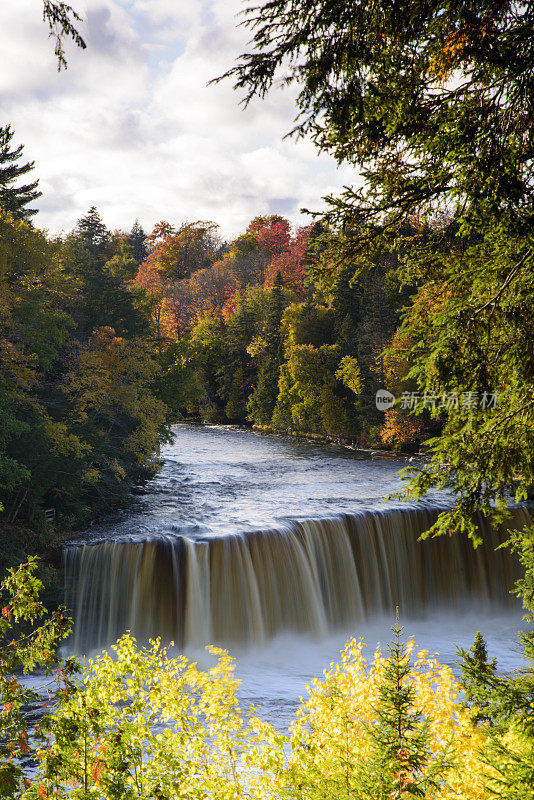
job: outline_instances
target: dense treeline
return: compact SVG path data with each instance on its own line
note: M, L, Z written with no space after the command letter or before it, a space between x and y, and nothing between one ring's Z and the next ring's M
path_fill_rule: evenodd
M399 390L407 365L383 355L384 349L397 334L402 307L409 301L410 289L401 287L396 277L397 253L376 253L355 279L352 264L333 265L329 233L318 224L293 231L287 219L276 216L254 218L245 232L230 243L223 241L214 222L158 223L148 237L136 220L130 232L108 230L94 207L79 221L74 231L53 239L28 221L27 203L36 199L35 184L13 190L6 180L6 200L0 216L1 376L0 501L4 508L4 521L39 528L50 511L61 527L73 526L123 501L134 484L155 474L159 449L172 419L188 416L207 422L235 422L337 437L350 437L361 445L418 447L422 425L393 417L375 409L375 390L385 386Z
M167 410L155 391L160 371L151 336L151 322L144 293L129 281L138 268L128 237L109 233L93 208L64 239L51 239L27 222L23 214L14 215L3 208L0 212L0 497L5 522L25 524L40 529L46 510L52 510L61 527L73 525L124 500L132 484L156 473L158 445L166 435Z
M286 431L350 438L362 446L416 447L429 428L398 408L378 412L373 397L381 386L401 392L408 364L396 356L384 356L384 348L397 337L401 313L413 289L401 286L396 272L401 254L394 249L373 252L357 275L351 261L336 261L336 238L319 223L293 230L287 220L277 215L256 218L231 242L223 241L215 222L158 223L148 237L137 220L130 231L108 231L95 207L64 237L51 237L31 222L37 210L29 207L40 197L36 181L25 183L34 163L21 163L23 147L13 145L14 131L8 126L0 129L0 419L0 503L4 525L22 525L34 531L47 530L45 519L66 530L122 503L134 484L153 476L158 467L158 452L171 420L188 416L207 422L244 422ZM415 222L406 227L405 234L426 235Z
M159 344L166 367L164 397L175 413L193 415L207 422L251 422L256 425L335 437L350 437L363 446L418 446L423 426L391 414L386 418L375 406L376 389L392 384L398 390L407 366L384 357L384 350L398 330L402 308L409 301L410 289L401 287L395 273L399 253L373 253L367 268L354 277L354 266L348 262L333 268L329 233L319 224L292 231L288 220L276 215L254 218L243 235L223 246L212 223L196 223L176 228L161 222L147 239L148 255L141 265L135 281L148 295Z
M398 341L401 315L414 289L399 282L398 265L402 254L395 249L373 252L357 275L351 261L336 261L336 239L319 223L294 230L281 216L255 217L244 232L229 243L222 240L215 222L158 223L147 237L137 220L130 231L109 231L94 207L69 234L53 239L27 220L35 212L26 207L38 197L35 184L13 186L33 165L18 166L22 148L8 150L13 133L7 128L2 160L10 165L5 177L0 225L2 318L0 335L1 379L0 497L5 521L40 529L46 513L65 529L123 502L134 484L152 476L157 469L158 449L173 419L188 417L210 423L232 422L338 438L349 438L362 446L416 449L433 425L397 407L384 412L376 408L375 391L384 387L398 394L407 386L408 363L386 347ZM404 235L432 237L432 230L413 222L405 226Z

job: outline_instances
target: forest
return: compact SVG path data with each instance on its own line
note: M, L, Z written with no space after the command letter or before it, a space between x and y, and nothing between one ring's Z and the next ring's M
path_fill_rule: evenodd
M534 6L511 2L377 2L273 0L245 10L244 23L251 35L247 51L214 82L231 80L246 106L280 84L295 89L294 137L309 137L319 150L357 168L363 182L327 199L327 210L296 230L282 215L255 216L237 238L225 242L213 220L162 220L149 232L135 219L128 230L110 230L94 205L67 235L51 235L35 223L39 190L11 125L0 126L0 565L6 574L0 586L0 796L8 798L194 798L298 800L405 798L530 800L534 795L534 633L534 527L510 531L506 544L522 567L514 591L523 603L527 630L519 634L523 668L506 674L491 657L479 632L470 650L459 649L454 671L405 640L397 619L390 644L366 660L361 642L349 641L339 659L309 686L287 736L239 706L233 661L225 650L210 648L215 665L207 671L156 641L140 645L128 634L84 666L58 650L71 628L67 610L43 608L34 552L47 553L68 533L121 506L160 469L160 452L176 420L254 425L263 430L322 437L364 448L423 454L408 470L404 496L417 501L437 489L449 491L450 505L423 536L465 536L484 548L480 518L497 525L507 520L511 506L527 502L534 486L534 124ZM66 4L43 0L43 14L54 40L59 67L66 66L64 38L83 48L78 15ZM49 708L23 677L37 667L52 680ZM383 412L374 401L381 389L397 398Z
M256 217L236 240L224 242L215 222L158 223L148 235L136 220L129 231L109 231L94 206L69 234L55 239L35 226L26 207L31 198L5 181L0 236L2 255L2 434L0 499L7 522L40 530L51 510L59 528L69 529L124 501L133 486L154 475L158 465L158 448L168 435L170 422L186 418L207 423L236 423L352 441L360 447L417 449L433 423L419 420L403 409L377 410L374 396L379 387L401 394L409 367L407 360L386 351L400 336L401 313L414 288L402 285L396 275L399 252L376 252L356 279L351 261L332 268L329 233L319 222L293 231L288 220L280 216ZM3 171L21 170L9 142L13 132L4 128ZM414 223L405 233L413 237L432 237L433 229Z

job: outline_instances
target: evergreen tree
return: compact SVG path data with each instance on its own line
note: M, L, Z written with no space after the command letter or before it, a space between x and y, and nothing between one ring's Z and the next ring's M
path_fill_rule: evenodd
M147 250L145 244L147 237L142 227L137 219L136 219L128 236L129 243L133 250L133 255L138 264L141 264L147 256Z
M118 252L113 253L111 236L94 205L84 218L80 219L73 234L66 238L63 254L66 269L77 278L79 285L79 298L73 313L83 337L90 335L95 328L111 326L119 336L148 334L150 327L143 299L126 284L133 277L137 263L132 255L130 246L125 242L120 242Z
M486 643L482 634L477 631L470 651L459 648L457 653L460 657L458 663L462 671L462 681L464 690L466 706L473 709L471 718L474 724L478 725L484 722L494 722L498 713L498 709L492 689L492 679L495 675L497 664L495 659L489 660Z
M11 212L17 218L28 218L36 214L38 210L25 208L28 204L40 197L42 193L37 190L38 181L20 185L12 185L33 170L35 162L28 162L24 164L17 163L23 154L23 144L11 150L11 141L14 135L10 125L0 128L0 205L7 211Z
M93 256L102 256L110 240L110 233L95 206L92 206L86 215L79 220L76 227L76 232L82 239Z
M530 631L519 634L528 667L509 677L497 675L495 659L488 660L485 642L478 632L470 652L459 650L466 700L473 708L472 720L476 723L487 723L490 727L489 745L482 755L494 773L487 787L491 794L505 800L534 800L534 633ZM524 619L531 621L534 617L534 530L530 527L511 532L510 546L518 555L525 572L524 576L517 584L515 592L522 597L527 612Z
M375 709L375 722L369 729L371 751L368 759L361 767L356 777L357 789L355 795L363 798L424 797L439 785L451 766L447 757L448 743L444 740L442 752L433 752L429 746L430 734L428 721L415 704L416 694L413 684L410 680L411 664L405 645L401 638L403 630L397 622L392 628L393 638L387 647L389 653L378 689L378 699Z
M225 412L229 420L242 422L246 421L247 403L256 374L255 365L247 348L254 337L258 326L258 320L254 301L255 297L248 291L240 299L237 309L228 321L226 332L226 346L225 359L219 373L219 396L225 401Z
M72 309L72 315L78 326L77 335L86 340L96 327L112 327L118 336L133 335L146 335L150 333L151 326L148 316L145 299L128 286L129 274L123 274L121 269L130 270L136 263L132 258L128 259L128 253L118 254L108 261L108 241L107 230L98 217L80 221L75 233L69 235L64 242L61 253L65 271L76 279L77 289L76 301Z
M221 364L225 362L227 344L225 323L220 315L204 316L191 331L188 341L188 345L192 354L192 369L188 377L192 385L190 392L191 396L191 404L187 410L198 413L204 422L220 422L223 417L221 406L221 395L223 402L228 401L221 391Z
M83 49L87 48L85 42L74 23L82 21L80 17L72 7L62 0L61 1L49 0L43 0L43 21L48 24L50 35L55 41L55 54L58 60L58 71L67 67L67 63L63 43L63 38L70 38L79 48Z
M451 672L422 652L412 661L414 641L404 644L401 638L402 630L397 623L393 628L393 638L384 657L377 647L371 664L363 657L363 642L349 641L341 655L341 662L334 664L308 687L309 699L302 704L292 728L291 753L288 774L288 796L298 800L407 800L414 797L436 800L468 797L479 800L486 795L461 791L475 781L482 785L472 765L478 766L472 728L455 700L457 687ZM482 735L477 737L477 743L485 740Z
M227 388L225 394L227 401L224 409L227 419L234 422L241 422L245 420L247 404L247 388L245 384L245 378L243 364L238 362L234 367L231 375L230 384Z
M495 659L488 661L486 646L481 634L477 633L471 651L459 650L466 702L472 709L472 721L476 724L486 726L488 738L481 756L488 767L487 788L489 795L504 800L534 800L534 687L532 666L534 653L531 636L524 635L525 653L530 662L529 668L525 673L509 677L497 676Z

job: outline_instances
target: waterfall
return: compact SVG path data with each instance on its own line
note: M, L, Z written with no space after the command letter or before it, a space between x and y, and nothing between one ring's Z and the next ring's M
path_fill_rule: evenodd
M207 644L258 643L286 630L319 635L338 629L347 629L375 614L392 614L397 604L403 617L414 616L433 609L492 610L515 604L509 592L520 573L516 562L507 549L495 549L506 537L506 525L495 531L482 519L478 520L485 544L474 551L471 542L461 535L421 541L417 539L435 520L440 510L422 507L374 511L289 523L284 528L196 540L175 536L160 536L143 540L116 540L65 546L64 553L66 580L66 604L76 620L70 644L76 653L107 646L128 629L141 640L156 636L185 648ZM531 521L527 510L515 509L509 527L522 527Z

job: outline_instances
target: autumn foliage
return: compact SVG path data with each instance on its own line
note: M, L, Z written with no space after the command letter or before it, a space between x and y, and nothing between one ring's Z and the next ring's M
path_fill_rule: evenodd
M187 331L205 315L220 313L226 318L235 310L239 297L248 286L258 284L270 287L279 271L286 287L302 295L306 272L304 264L310 227L299 228L293 236L288 220L275 215L270 217L257 217L249 225L246 232L226 249L217 239L215 223L196 222L182 225L178 230L166 222L159 222L146 240L150 252L139 268L136 281L147 293L151 300L153 318L160 337L167 337Z
M423 797L429 800L487 800L491 797L508 797L508 787L500 782L501 766L528 765L528 743L519 725L513 724L503 729L480 722L477 708L460 700L463 688L449 668L402 638L402 629L396 625L385 655L378 647L369 663L365 658L363 642L347 641L338 664L334 664L310 684L287 734L279 733L253 711L245 713L239 704L235 663L225 650L208 647L212 667L204 668L154 641L141 648L127 632L111 648L86 663L79 677L74 678L79 667L74 661L60 662L54 650L70 625L60 612L50 619L37 598L41 584L33 577L34 561L13 571L2 587L0 694L3 706L0 716L0 788L2 797L115 800L119 798L249 798L253 800L323 800L327 797L367 800ZM23 687L12 671L21 665L27 671L42 664L57 677L53 709L45 709L31 731L22 704L39 696ZM6 645L6 637L16 620L39 621L32 635ZM497 768L485 757L489 747L499 747L503 761ZM28 775L16 757L36 755L37 763Z

